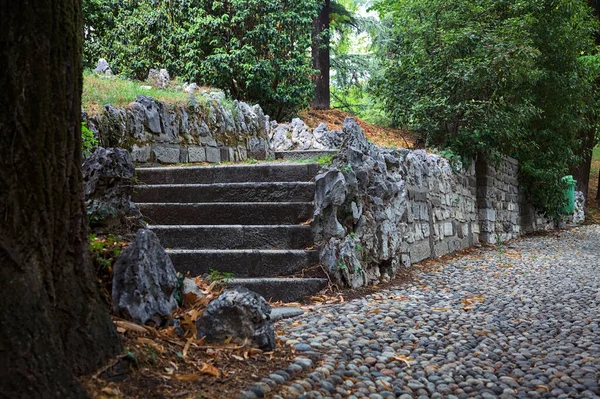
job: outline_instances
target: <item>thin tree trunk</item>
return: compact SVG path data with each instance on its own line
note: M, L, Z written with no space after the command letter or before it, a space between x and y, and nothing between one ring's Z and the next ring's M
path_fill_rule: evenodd
M39 0L35 2L17 1L1 1L0 6L0 108L0 290L2 297L0 320L0 397L15 398L80 398L88 396L74 376L91 372L120 350L121 344L110 319L107 306L101 299L99 286L89 260L86 217L82 192L81 161L81 94L82 86L81 43L82 27L81 2L77 0Z
M592 156L592 152L595 145L595 131L591 128L590 130L584 131L580 133L581 146L579 150L579 155L582 161L571 169L571 172L573 176L577 181L576 189L584 193L587 200Z
M330 109L330 80L329 76L330 72L329 20L330 16L331 4L330 0L325 0L324 5L313 25L312 44L312 49L313 68L319 71L314 77L313 81L315 85L315 96L312 105L313 109Z
M596 201L600 201L600 171L599 169L598 178L598 186L597 190L596 197L595 196Z

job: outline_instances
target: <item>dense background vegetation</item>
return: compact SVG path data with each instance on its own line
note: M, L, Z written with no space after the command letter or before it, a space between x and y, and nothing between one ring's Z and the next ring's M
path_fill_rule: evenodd
M523 186L541 211L554 216L562 206L560 180L578 160L580 131L597 128L597 87L593 84L597 73L586 65L584 57L595 53L594 35L596 23L585 1L577 0L505 1L485 0L381 0L377 6L389 27L386 39L380 42L379 54L384 64L377 91L394 123L408 126L423 135L430 145L450 149L468 161L475 153L512 155L520 161Z
M233 0L223 1L189 0L84 0L85 26L84 64L92 68L99 57L108 59L115 72L139 79L145 79L150 68L166 68L172 76L225 90L234 98L260 103L267 113L276 118L284 117L310 102L312 94L311 76L313 72L309 55L312 22L319 9L319 0Z
M314 93L312 83L319 72L311 67L311 34L322 25L323 8L329 13L328 31L319 33L320 46L330 47L331 104L373 122L411 129L421 135L430 147L437 147L466 163L478 152L492 158L504 153L520 160L523 186L540 211L555 216L563 203L561 178L589 155L598 137L598 59L595 40L597 22L586 0L334 0L279 1L275 0L84 0L85 26L84 63L91 68L99 57L107 58L117 73L139 79L145 78L150 68L166 68L173 76L226 90L234 98L259 103L275 119L288 118L310 103Z

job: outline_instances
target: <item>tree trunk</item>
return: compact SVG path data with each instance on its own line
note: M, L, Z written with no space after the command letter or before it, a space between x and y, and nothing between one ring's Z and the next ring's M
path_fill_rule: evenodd
M0 320L0 397L15 398L80 398L88 396L74 376L91 372L120 351L121 345L109 316L107 304L101 300L99 285L89 260L86 215L82 193L81 158L81 96L82 84L81 45L82 25L81 4L79 0L39 0L35 2L17 1L1 1L0 7L0 145L0 290L2 297Z
M313 25L312 42L312 49L313 68L319 71L313 78L315 86L315 96L312 105L312 109L330 109L330 81L329 77L330 71L329 21L330 17L330 0L325 0L324 5Z
M583 192L587 202L592 156L592 152L596 142L595 137L595 132L594 128L589 130L580 132L579 138L581 142L581 145L579 149L579 155L581 159L580 163L572 168L571 172L573 176L577 181L576 190Z
M597 202L600 202L600 171L599 169L598 178L598 186L596 196L595 198Z

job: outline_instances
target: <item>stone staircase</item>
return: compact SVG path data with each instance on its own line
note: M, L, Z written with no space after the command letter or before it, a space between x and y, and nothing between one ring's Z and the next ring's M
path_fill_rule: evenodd
M157 234L172 260L177 271L194 276L208 274L213 270L223 273L232 273L234 278L229 280L229 285L246 287L274 301L294 302L323 288L327 284L327 279L286 277L318 263L318 251L313 248L313 238L310 225L305 222L311 219L314 209L314 178L319 168L317 164L266 163L264 164L196 167L153 167L136 169L140 184L135 187L134 200L151 229Z

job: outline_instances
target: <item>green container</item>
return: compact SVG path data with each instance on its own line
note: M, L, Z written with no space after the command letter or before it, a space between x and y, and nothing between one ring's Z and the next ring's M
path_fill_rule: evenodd
M575 209L575 192L576 180L570 175L569 175L562 178L562 182L566 183L565 194L565 198L567 202L565 206L563 207L562 212L565 215L570 215L574 213Z

